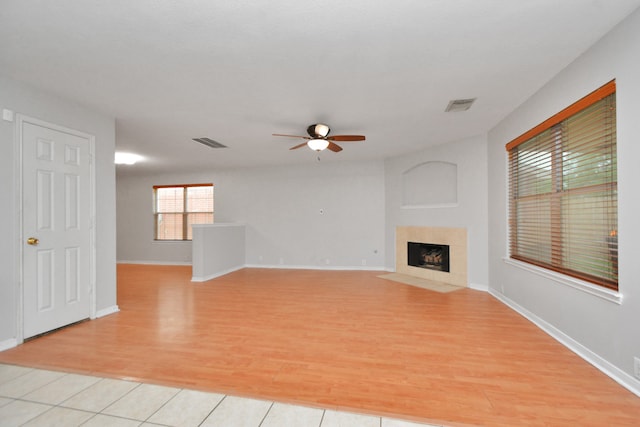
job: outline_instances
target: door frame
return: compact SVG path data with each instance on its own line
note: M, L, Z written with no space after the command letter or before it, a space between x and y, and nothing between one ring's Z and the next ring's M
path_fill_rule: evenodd
M16 113L14 141L14 157L15 161L14 172L16 219L18 229L16 234L15 249L16 260L14 274L17 279L16 296L16 345L24 343L24 279L23 275L24 261L23 262L25 237L23 233L23 125L27 123L84 138L89 141L89 229L89 261L90 265L89 272L89 311L91 320L96 318L96 196L95 157L95 136L79 131L22 114Z

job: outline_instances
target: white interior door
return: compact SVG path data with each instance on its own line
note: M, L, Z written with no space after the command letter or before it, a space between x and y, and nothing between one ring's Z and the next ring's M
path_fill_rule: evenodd
M22 233L24 242L22 266L23 270L23 338L28 338L89 317L91 312L91 176L90 137L61 130L45 124L23 121L21 125L22 165Z

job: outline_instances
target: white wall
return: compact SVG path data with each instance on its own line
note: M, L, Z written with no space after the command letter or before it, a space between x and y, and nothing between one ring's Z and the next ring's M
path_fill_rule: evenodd
M384 167L382 161L329 163L311 162L306 165L227 170L188 174L148 176L129 176L123 173L118 176L117 197L118 241L118 261L126 262L191 263L191 242L153 242L152 197L152 185L214 182L215 197L215 222L241 222L246 224L246 262L253 266L280 266L327 268L363 268L363 259L367 268L384 268L384 234L385 214L384 191Z
M192 226L192 281L201 282L210 280L245 267L246 263L246 250L245 246L246 240L245 225L238 223L218 223L211 224L197 224Z
M489 132L488 156L489 168L489 281L492 291L514 303L548 326L566 341L584 349L583 354L594 357L597 363L613 372L619 369L623 380L633 385L633 356L640 357L640 249L640 199L638 189L640 181L640 103L640 11L637 11L553 79L532 97ZM605 83L614 78L617 80L617 107L619 218L619 288L624 297L621 305L614 303L505 263L503 259L507 254L507 181L505 144ZM640 391L640 381L634 384Z
M84 132L95 136L97 190L96 199L97 215L96 219L97 261L97 310L104 310L116 305L115 249L115 169L113 163L115 140L115 123L114 119L93 112L83 107L19 83L13 80L0 76L0 109L8 109L25 115ZM18 285L17 258L16 248L18 244L19 231L16 187L14 176L17 156L14 150L15 122L0 121L0 194L3 206L0 210L0 344L16 339L17 315L16 311Z
M488 266L487 251L488 247L487 224L487 141L484 135L459 141L432 147L421 152L389 159L385 161L386 193L386 257L385 264L388 269L395 269L395 226L463 227L467 229L468 241L468 279L471 286L483 289L488 287ZM431 161L439 161L457 164L457 174L458 188L457 192L458 204L453 207L423 208L402 209L402 174L414 166Z

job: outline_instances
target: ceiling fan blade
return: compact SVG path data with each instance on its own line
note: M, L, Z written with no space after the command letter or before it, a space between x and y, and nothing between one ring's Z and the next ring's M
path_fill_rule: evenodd
M348 142L361 141L365 140L365 136L361 135L333 135L335 136L331 136L327 137L328 140L337 141Z
M272 136L285 137L289 137L307 139L307 140L311 139L310 137L306 136L293 135L283 134L272 134Z
M306 141L305 143L300 144L290 148L290 150L292 150L300 148L307 145Z
M334 152L337 152L342 151L342 147L330 141L329 142L328 149Z

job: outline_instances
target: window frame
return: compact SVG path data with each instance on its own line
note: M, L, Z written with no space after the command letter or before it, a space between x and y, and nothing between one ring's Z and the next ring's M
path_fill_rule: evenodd
M153 209L154 225L153 238L154 242L188 242L193 240L189 238L189 215L196 213L210 213L212 216L212 224L214 220L215 207L212 211L202 212L196 212L188 211L189 200L188 195L188 188L211 187L212 191L212 204L214 200L214 183L200 183L198 184L185 184L163 185L153 185ZM182 188L183 194L183 207L182 211L176 212L158 212L158 204L157 189ZM171 239L159 238L158 234L159 228L159 219L162 214L182 215L182 239Z
M515 205L530 196L517 196L517 180L514 184L514 171L519 165L515 164L515 149L522 144L528 143L545 132L557 133L560 127L570 119L589 107L617 92L614 79L548 119L506 144L508 173L508 242L509 260L520 262L585 281L600 288L617 292L619 289L617 240L615 250L615 262L611 261L615 280L592 275L587 271L578 271L568 266L563 259L563 251L571 246L565 244L558 227L568 226L564 221L561 214L553 213L553 209L559 209L565 197L570 196L572 189L562 189L562 183L563 171L562 158L567 152L556 134L551 137L554 149L559 145L563 150L550 152L551 176L552 189L548 196L549 204L549 247L551 259L550 263L542 262L513 252L517 245L518 221ZM617 178L600 185L608 188L612 194L617 193ZM608 145L609 150L613 149L613 160L616 160L614 167L617 169L617 142L614 138ZM615 235L617 239L617 195L607 200L616 202L615 209ZM615 127L609 136L616 134ZM560 170L553 169L560 163ZM611 176L617 176L615 170Z

